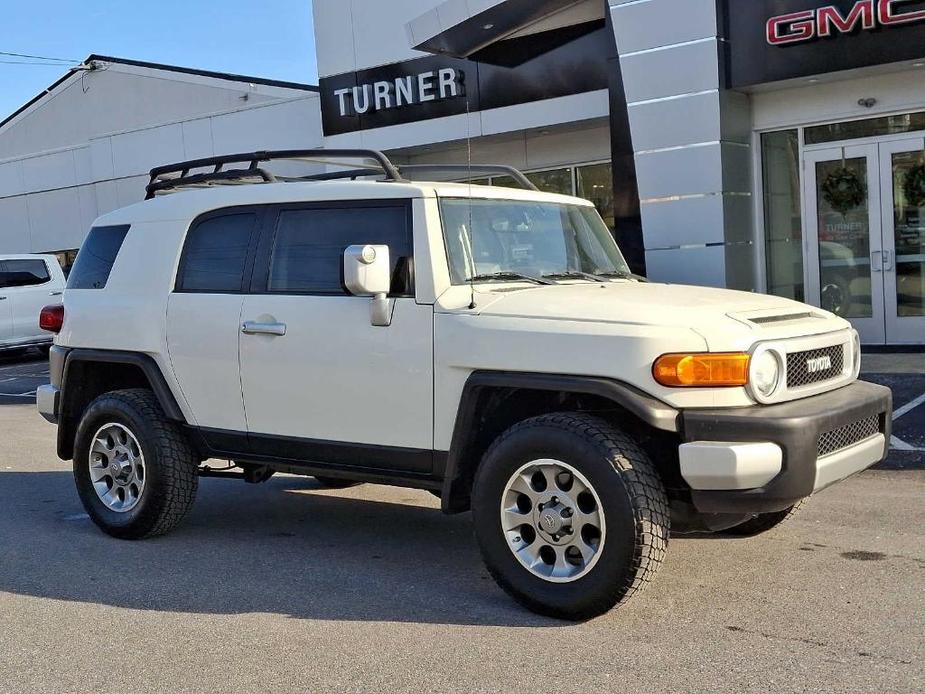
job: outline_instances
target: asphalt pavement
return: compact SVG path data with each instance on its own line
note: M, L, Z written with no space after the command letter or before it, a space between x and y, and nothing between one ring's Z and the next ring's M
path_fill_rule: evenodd
M27 394L42 367L36 360L0 368L0 692L123 692L390 691L717 692L908 692L925 690L925 504L925 471L910 463L917 451L894 451L887 469L866 472L817 495L788 523L759 538L673 537L665 564L651 587L624 607L585 624L569 624L534 616L512 603L490 580L479 559L468 514L446 518L428 493L371 485L340 491L320 490L310 478L278 476L263 485L204 479L192 514L169 536L143 542L121 542L103 535L91 523L77 500L69 467L54 456L54 427L39 419ZM895 384L900 408L918 398L906 377ZM914 448L922 445L921 430L897 428L899 440ZM916 422L921 408L914 407L896 421ZM24 380L2 382L11 368Z

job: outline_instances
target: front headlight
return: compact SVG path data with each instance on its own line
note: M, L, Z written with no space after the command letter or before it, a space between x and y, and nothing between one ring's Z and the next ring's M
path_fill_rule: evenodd
M749 383L758 395L764 398L770 398L777 390L780 385L782 369L781 359L776 351L767 349L756 352L750 361L749 378Z

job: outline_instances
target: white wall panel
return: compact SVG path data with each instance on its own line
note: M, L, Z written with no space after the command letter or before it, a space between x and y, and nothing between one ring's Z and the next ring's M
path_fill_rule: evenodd
M0 199L5 197L17 195L24 192L22 177L22 166L20 161L14 160L3 163L0 163Z
M716 36L716 0L647 0L643 2L611 3L616 37L622 54L636 52ZM645 27L646 31L640 31L640 27Z
M183 159L197 159L215 155L212 138L211 118L205 118L182 122L182 132L184 155Z
M111 138L114 170L114 177L118 178L135 175L148 171L154 166L184 160L183 132L181 123L159 127L115 135Z
M3 253L28 253L32 251L30 236L30 218L25 196L0 198L0 238L0 247Z
M38 156L22 160L22 173L23 183L25 191L44 190L76 185L77 181L73 153L69 150Z
M77 188L68 188L41 193L37 193L26 196L30 220L31 238L31 251L36 252L77 248L84 237L86 232L79 216L80 202Z

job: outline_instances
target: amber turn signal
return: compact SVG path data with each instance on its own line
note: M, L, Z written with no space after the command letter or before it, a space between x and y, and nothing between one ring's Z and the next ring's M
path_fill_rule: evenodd
M748 381L750 355L743 353L703 353L699 354L669 354L659 357L653 366L653 376L658 383L671 387L722 387L745 386Z

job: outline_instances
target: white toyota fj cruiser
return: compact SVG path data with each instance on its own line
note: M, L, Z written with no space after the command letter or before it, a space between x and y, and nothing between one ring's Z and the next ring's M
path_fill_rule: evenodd
M804 498L885 458L890 437L891 397L887 388L859 381L859 337L846 321L824 311L781 298L723 290L649 283L631 274L606 225L588 201L530 190L408 180L426 169L395 166L378 151L318 150L247 154L187 162L152 170L147 200L99 218L79 253L60 307L48 307L41 323L58 334L51 355L51 383L38 391L38 410L58 426L58 453L72 464L79 496L95 524L117 538L138 539L169 531L193 504L199 476L234 476L260 483L276 472L312 475L331 487L371 482L426 489L440 496L446 513L470 511L485 563L501 587L529 609L562 618L587 619L621 603L651 580L666 552L669 529L758 534L785 520ZM263 162L277 159L352 160L363 167L300 177L274 175ZM202 465L209 458L233 460L238 472L224 472Z

